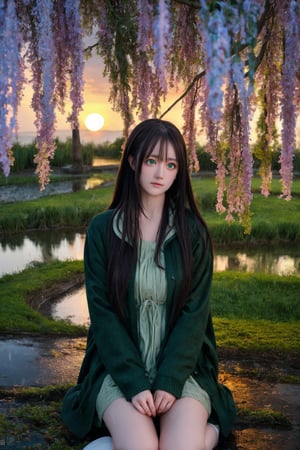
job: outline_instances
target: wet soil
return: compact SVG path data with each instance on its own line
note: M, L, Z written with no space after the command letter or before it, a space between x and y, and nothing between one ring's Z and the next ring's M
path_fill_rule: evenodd
M217 450L280 450L300 450L300 386L292 381L299 379L300 371L299 354L288 358L279 354L255 355L255 353L242 354L233 350L220 351L220 380L232 390L239 413L234 431L228 439L220 444ZM75 383L84 353L85 345L85 338L61 339L46 338L38 339L30 337L20 338L6 336L0 343L1 373L0 382L2 386L0 402L0 413L9 416L11 408L21 408L25 405L35 405L43 402L43 397L23 400L19 397L15 386L64 386ZM59 449L64 447L51 447L44 433L33 428L22 443L14 433L0 440L0 449ZM63 448L82 448L75 439L72 446ZM20 368L14 363L23 354ZM59 400L64 396L63 387Z

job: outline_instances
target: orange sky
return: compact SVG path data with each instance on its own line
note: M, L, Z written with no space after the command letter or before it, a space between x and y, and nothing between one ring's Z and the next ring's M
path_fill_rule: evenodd
M84 89L84 109L80 115L80 129L86 129L84 122L87 115L91 113L99 113L104 117L105 121L103 130L123 130L123 125L120 113L113 111L112 106L108 101L110 88L107 78L103 78L103 66L100 57L94 56L85 62L84 75L85 84ZM24 88L24 95L21 104L19 108L18 119L19 132L35 132L34 124L35 116L34 112L30 106L32 97L32 90L29 84ZM66 102L65 115L56 112L57 119L56 130L64 130L69 129L69 124L66 120L68 114L70 110L70 104ZM171 121L180 126L182 122L180 104L164 118ZM165 104L162 108L162 113L177 97L176 93L169 96ZM30 72L27 76L30 78Z
M93 113L98 113L102 115L105 121L103 131L110 130L115 131L119 131L123 130L123 125L120 113L113 111L112 106L108 101L110 88L108 80L103 77L103 65L99 56L94 56L85 62L84 77L85 82L84 93L84 109L80 115L80 130L87 130L84 122L87 115ZM35 132L34 122L35 116L31 106L32 90L30 85L26 85L23 98L19 109L18 120L19 132ZM180 101L164 118L171 121L181 128L182 124L182 109ZM70 104L66 103L66 115L62 115L57 112L57 117L56 130L68 130L70 126L66 119L70 109ZM181 92L173 92L168 97L164 105L162 102L161 112L164 112L173 101L181 95ZM296 146L300 147L300 118L298 116L296 132ZM199 133L197 138L200 143L204 142Z

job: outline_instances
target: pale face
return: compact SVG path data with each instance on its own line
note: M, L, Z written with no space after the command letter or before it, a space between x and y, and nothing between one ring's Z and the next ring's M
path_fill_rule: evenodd
M152 152L144 161L141 168L140 180L140 184L142 196L155 197L164 196L172 185L176 177L178 170L178 165L174 149L172 145L169 142L163 160L159 159L159 149L160 147L159 142L154 148Z

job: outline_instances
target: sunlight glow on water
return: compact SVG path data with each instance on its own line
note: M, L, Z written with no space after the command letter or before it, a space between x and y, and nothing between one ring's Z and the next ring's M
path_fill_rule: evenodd
M22 270L29 265L35 262L45 262L53 260L82 260L85 240L85 233L48 231L46 232L37 232L25 235L18 235L2 238L0 253L1 257L0 262L0 277L5 274L14 273ZM253 250L244 249L244 251L231 249L229 250L216 248L214 271L234 270L246 272L254 272L271 273L281 275L300 275L300 251L292 247L282 250L272 249L268 248Z
M61 319L68 320L77 325L83 325L88 326L90 322L89 318L89 314L85 292L85 288L81 288L60 298L58 302L54 303L51 308L51 314L54 319Z

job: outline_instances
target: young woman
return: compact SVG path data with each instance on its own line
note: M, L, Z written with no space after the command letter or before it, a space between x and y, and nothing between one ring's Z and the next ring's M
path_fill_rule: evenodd
M70 389L64 398L62 415L65 422L78 437L85 437L94 426L105 425L112 439L111 449L118 450L211 450L218 444L219 431L225 436L229 434L234 423L236 411L230 391L218 382L218 366L215 340L209 305L209 295L212 277L213 260L211 242L207 228L197 208L191 188L185 143L179 130L169 122L157 119L149 119L137 125L129 137L124 150L112 202L108 210L96 216L88 227L84 256L86 289L91 323L88 336L86 353L76 386ZM101 440L92 447L101 449Z

